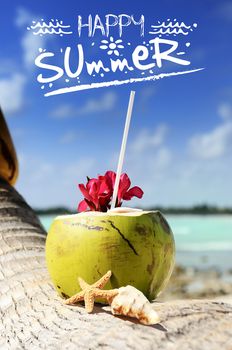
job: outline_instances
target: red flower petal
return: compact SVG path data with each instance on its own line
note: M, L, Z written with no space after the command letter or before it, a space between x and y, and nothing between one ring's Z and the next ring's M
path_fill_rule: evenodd
M136 196L134 197L142 198L142 197L144 193L140 187L136 186L133 187L128 191L124 194L123 199L125 200L129 200L133 197Z
M99 180L95 178L91 178L93 179L89 179L86 185L86 189L89 191L93 185L95 183Z
M92 181L89 189L89 194L92 198L96 198L98 194L99 184L98 186L97 180L94 179L94 181Z
M109 184L109 185L112 189L113 190L114 185L116 177L116 173L112 171L107 171L104 176L105 176L105 177L107 180Z
M86 199L85 200L91 211L97 211L98 209L93 202Z
M82 212L87 211L88 207L88 206L85 200L82 200L79 204L77 210L79 211L77 212Z
M85 184L80 184L78 185L80 190L84 196L86 198L91 201L92 200L91 196L90 196L88 191L84 185Z
M131 182L127 174L123 173L120 178L119 186L118 191L118 202L121 202L121 199L123 199L124 195L127 191L129 188L131 184Z
M109 193L113 192L111 188L111 187L107 181L107 179L105 177L101 176L99 178L100 186L99 190L99 194L111 194Z
M112 199L113 191L116 177L116 173L112 171L107 171L104 176L98 175L98 178L92 178L94 179L87 178L87 182L86 186L83 184L79 184L79 188L84 196L84 200L80 202L78 207L78 211L84 211L88 210L106 212L110 207L110 203ZM143 197L143 191L137 186L130 189L131 182L127 174L125 173L121 175L119 184L118 195L116 205L118 207L122 205L122 199L129 200L135 196L139 198Z
M91 192L95 195L95 199L91 196L89 192L84 185L85 184L79 184L79 188L84 196L87 203L91 210L96 210L96 209L98 206L97 194L93 191ZM89 187L93 186L93 184L94 182L90 180L92 185ZM94 180L93 178L92 180Z
M99 196L99 204L102 208L103 207L109 206L108 205L111 200L111 194L103 194Z

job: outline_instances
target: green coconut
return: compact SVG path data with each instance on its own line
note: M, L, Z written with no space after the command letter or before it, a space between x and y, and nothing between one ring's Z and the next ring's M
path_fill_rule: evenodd
M113 210L106 213L98 212L89 212L63 216L59 216L53 221L46 240L46 258L48 269L57 292L63 297L70 297L81 290L77 281L78 275L91 284L95 282L110 269L113 274L106 288L111 289L131 285L142 291L149 300L154 300L164 288L168 281L172 272L174 264L175 246L172 232L164 216L158 211L123 211L121 208L118 212Z

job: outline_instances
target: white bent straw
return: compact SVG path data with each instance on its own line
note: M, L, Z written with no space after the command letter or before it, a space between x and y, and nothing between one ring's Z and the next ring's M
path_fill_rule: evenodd
M130 96L127 113L126 119L123 136L121 147L118 164L116 177L113 194L111 209L115 208L118 192L118 190L123 164L125 153L128 135L130 124L133 106L135 94L135 91L131 91Z

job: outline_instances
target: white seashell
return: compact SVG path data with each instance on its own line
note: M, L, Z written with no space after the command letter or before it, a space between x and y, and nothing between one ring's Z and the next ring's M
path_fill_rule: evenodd
M118 288L118 294L111 300L109 300L111 306L111 310L112 314L117 315L121 315L133 317L137 318L140 322L146 325L150 325L155 324L160 322L159 316L156 311L152 308L151 304L142 292L132 286L128 285L129 286Z

